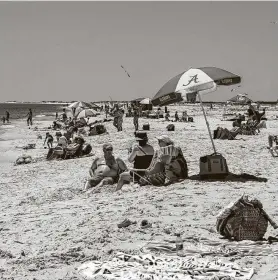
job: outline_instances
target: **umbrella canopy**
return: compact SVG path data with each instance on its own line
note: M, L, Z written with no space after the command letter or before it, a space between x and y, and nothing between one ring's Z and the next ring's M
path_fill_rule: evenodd
M146 98L138 98L136 99L130 101L132 102L139 102L145 99Z
M239 94L235 96L228 100L227 101L227 102L235 104L239 104L243 105L247 104L254 101L252 101L252 100L245 95L243 94Z
M202 102L200 93L206 93L211 92L216 90L217 86L224 85L226 86L236 84L241 82L241 77L225 70L219 68L213 67L203 67L201 68L192 68L176 76L166 83L158 92L153 98L151 103L155 106L163 106L185 100L185 101L189 101L189 99L193 99L194 96L198 95L203 113L206 123L207 127L214 151L216 154L216 150L205 112Z
M86 108L92 108L92 105L89 103L81 101L77 101L75 102L74 102L67 107L72 108L79 108L77 107Z
M96 116L97 114L98 113L94 110L92 109L85 109L81 111L80 111L77 116L77 118L79 118L84 117L84 118Z
M146 105L151 104L152 104L151 99L150 98L147 98L143 99L141 102L140 100L140 104Z
M222 85L226 86L236 84L241 82L241 77L222 69L214 67L203 67L201 68L192 68L176 76L167 82L158 92L152 99L152 104L156 106L166 105L182 101L191 101L188 99L192 99L192 94L203 93L211 92L216 90L217 86Z

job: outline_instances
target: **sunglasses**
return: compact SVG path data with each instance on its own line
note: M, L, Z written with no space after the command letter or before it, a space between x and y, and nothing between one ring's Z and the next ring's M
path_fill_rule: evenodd
M105 151L113 151L113 149L111 148L107 148L109 149L105 149Z

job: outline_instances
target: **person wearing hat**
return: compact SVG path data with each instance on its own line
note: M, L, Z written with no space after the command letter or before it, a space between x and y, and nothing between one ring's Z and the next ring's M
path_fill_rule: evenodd
M167 136L164 135L157 137L158 143L160 147L160 155L161 161L165 163L165 172L166 176L169 181L169 183L173 183L183 179L186 179L188 176L188 170L187 163L183 155L181 148L174 145L174 142Z
M133 146L133 147L129 152L128 160L130 163L134 163L134 169L146 169L149 167L154 155L154 148L150 145L148 144L148 140L147 133L145 132L137 132L139 131L135 132L135 138L138 143L138 144ZM121 189L125 182L130 182L132 179L133 173L131 172L125 172L120 175L120 176L116 190L116 191ZM140 177L144 176L145 171L139 171L134 174L134 178L135 182L139 181Z
M94 160L90 169L89 173L91 177L87 181L84 188L87 192L88 189L90 191L88 193L92 192L89 189L95 187L101 187L105 185L111 185L118 181L119 177L121 173L127 170L127 167L122 159L114 157L113 152L113 146L110 144L103 144L103 150L104 156L100 158L98 157Z

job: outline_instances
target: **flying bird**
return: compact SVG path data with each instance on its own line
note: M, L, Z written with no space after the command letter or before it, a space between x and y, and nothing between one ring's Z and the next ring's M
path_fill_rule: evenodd
M121 65L121 67L125 72L128 76L130 79L131 76L130 75L125 68Z
M272 21L269 23L274 24L278 24L278 21Z

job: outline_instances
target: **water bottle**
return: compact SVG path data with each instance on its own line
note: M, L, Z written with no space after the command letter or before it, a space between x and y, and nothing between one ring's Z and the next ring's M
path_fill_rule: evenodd
M177 236L176 239L176 251L178 252L183 250L183 241L181 237L181 234L179 233L175 236Z

